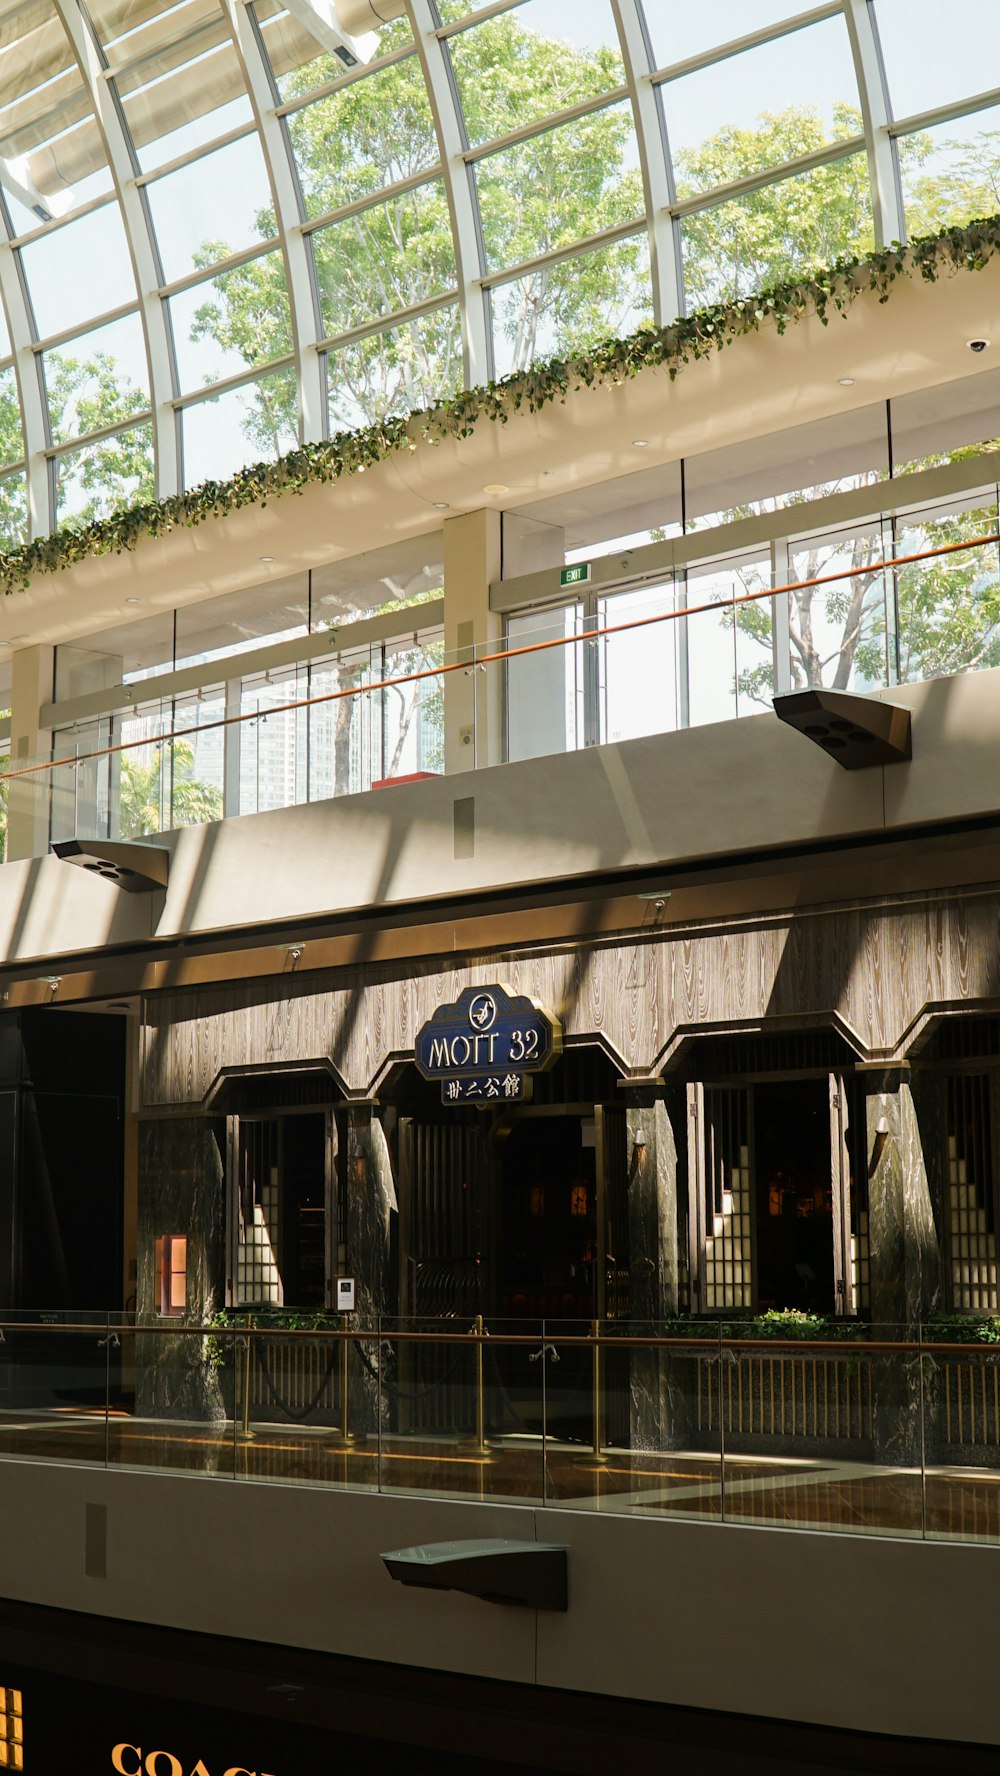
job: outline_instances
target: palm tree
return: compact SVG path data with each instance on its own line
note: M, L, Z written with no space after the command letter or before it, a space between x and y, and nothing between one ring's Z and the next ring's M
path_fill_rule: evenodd
M219 788L193 777L194 755L190 742L175 740L155 747L144 764L136 753L123 754L120 779L119 828L121 837L138 837L172 827L207 823L221 818L223 811L222 795Z

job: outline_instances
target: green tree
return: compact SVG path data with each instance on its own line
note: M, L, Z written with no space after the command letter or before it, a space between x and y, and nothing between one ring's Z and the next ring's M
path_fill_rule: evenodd
M122 838L138 837L161 831L165 812L168 827L201 824L221 819L223 811L222 796L219 789L194 777L194 752L189 741L179 739L155 746L144 760L138 754L138 749L122 754L119 793L119 831Z
M633 130L628 106L619 104L489 158L478 168L477 185L485 251L491 269L513 265L642 215L640 172L627 163ZM411 56L293 113L289 126L308 214L318 218L435 165L439 152L419 60ZM456 284L453 240L444 186L434 180L313 233L317 283L325 331L332 336L441 296ZM607 91L622 79L616 51L583 52L523 28L515 11L464 34L455 61L471 140L480 141ZM651 308L643 237L617 244L584 259L537 269L496 294L506 369L521 369L540 352L557 353L636 326ZM460 387L463 373L458 311L451 304L339 349L330 361L331 424L334 430L425 406ZM280 270L268 258L219 274L194 320L197 337L210 337L249 365L289 349L287 294ZM287 97L307 93L325 75L322 61L302 67L287 83ZM260 410L247 421L248 436L261 443L274 435L274 415ZM255 221L262 238L274 233L274 213L264 210ZM219 242L206 244L205 264L226 250ZM291 424L294 390L280 426Z

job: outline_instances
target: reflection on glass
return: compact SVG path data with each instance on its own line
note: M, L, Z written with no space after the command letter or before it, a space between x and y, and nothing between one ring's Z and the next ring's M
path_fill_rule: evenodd
M449 303L402 325L362 339L327 354L329 430L332 434L357 428L391 414L419 411L459 391L463 384L463 360L460 316L456 305Z
M118 207L114 202L62 226L21 247L20 254L40 338L65 331L103 311L136 301L136 289L129 251Z
M576 603L558 609L513 616L508 620L505 647L516 655L507 662L507 758L512 761L566 752L584 744L585 646L572 645L572 638L579 633L584 609ZM515 650L536 648L548 642L557 644L518 656Z
M945 18L938 0L877 0L875 11L894 117L900 118L980 93L996 83L991 70L1000 59L1000 11L991 0L951 0Z
M471 146L477 146L621 85L625 75L609 0L593 0L585 7L568 8L551 0L532 0L448 39L452 65Z
M124 21L118 0L95 0L95 23L102 38L142 170L146 172L202 145L253 117L236 48L216 0L187 0L183 6L148 8ZM122 32L123 21L132 26Z
M897 570L899 677L903 683L988 668L1000 664L1000 578L995 545L918 561ZM896 555L907 556L996 532L998 519L996 503L963 509L937 508L897 521Z
M264 585L177 609L176 614L176 666L195 664L305 635L309 628L309 575L304 573L278 577Z
M183 409L182 424L185 487L194 487L209 479L223 480L250 462L272 459L293 448L297 440L297 389L293 371L279 372Z
M788 594L791 688L818 686L862 692L886 685L892 678L890 667L894 649L886 597L888 580L880 564L892 554L891 530L876 522L859 531L812 538L796 546L789 556L790 578L801 582L845 573L845 577L819 586L806 586Z
M221 691L177 700L174 709L174 732L179 736L171 741L169 751L171 827L205 824L222 818L226 729L221 725L225 716L225 700Z
M886 409L882 402L758 437L751 452L744 443L729 445L685 459L685 518L688 532L877 482L888 477L889 443Z
M126 506L154 499L153 443L151 425L143 424L122 431L76 450L67 451L54 460L56 524L58 528L74 525L83 526Z
M53 442L64 442L131 418L149 407L148 373L141 319L136 313L94 330L43 354L45 388Z
M635 136L630 106L616 105L502 151L476 164L475 170L487 265L496 270L562 247L584 237L641 218L643 208L641 179L636 162ZM581 282L586 282L586 273L579 264L574 269Z
M272 8L273 16L262 23L262 36L282 100L287 102L345 77L351 70L346 59L327 52L320 52L314 34L288 11ZM375 61L412 41L408 21L403 17L380 26ZM253 8L260 22L267 8L258 3ZM362 69L358 73L363 77L366 70Z
M419 62L414 54L354 81L288 116L288 129L308 216L315 217L405 179L438 162L439 154L433 119Z
M970 220L994 215L1000 206L1000 107L993 107L898 139L898 151L908 237L941 232L946 227L966 225Z
M875 245L866 157L856 153L682 219L680 226L683 246L685 286L690 307L737 299L779 283L805 268L827 266L845 252L869 252Z
M332 337L452 289L457 278L447 202L442 182L434 180L314 233L312 237L323 328Z
M542 267L491 290L495 371L497 378L523 370L534 360L574 350L583 350L604 340L631 332L652 318L648 238L644 230L642 234L584 254L562 264Z
M270 191L262 150L256 134L249 135L149 184L146 189L165 277L168 281L200 267L206 267L275 233Z
M196 388L289 353L292 348L292 331L283 255L276 250L182 291L168 301L181 394L191 392Z
M989 453L1000 447L1000 370L992 370L891 399L891 412L894 475L914 471L952 460L952 454L960 451L963 456Z

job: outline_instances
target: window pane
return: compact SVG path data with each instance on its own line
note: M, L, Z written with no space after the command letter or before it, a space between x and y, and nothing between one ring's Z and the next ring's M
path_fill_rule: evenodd
M217 0L188 0L182 5L149 9L153 14L123 32L121 8L116 0L97 0L91 8L112 69L122 69L115 82L143 172L193 150L253 117L237 53Z
M264 44L271 63L282 100L290 101L299 96L343 77L352 71L347 59L319 50L315 36L288 11L278 10L269 20L262 20L262 7L258 5L254 8L261 23ZM401 18L387 23L379 29L376 56L382 56L412 40L407 19Z
M443 185L435 180L319 231L312 236L324 331L331 337L454 288L456 277L450 218Z
M127 243L117 204L109 204L37 239L19 250L40 338L63 331L138 298Z
M863 154L844 158L681 220L686 297L690 308L743 297L780 282L807 267L825 267L846 252L864 253L873 249L874 241L867 163Z
M559 609L524 613L510 618L507 625L507 649L536 648L545 643L563 643L514 657L507 664L508 760L515 761L571 751L584 743L584 648L571 640L579 631L583 608L573 603Z
M56 526L83 525L128 505L152 500L155 496L151 426L140 425L58 457L54 462Z
M120 740L126 749L116 756L118 774L112 800L118 803L112 813L112 831L124 838L139 837L169 829L171 822L171 747L169 737L173 720L170 706L151 705L120 722Z
M390 684L379 694L381 709L381 757L378 771L382 778L394 778L417 772L439 774L444 771L443 680L439 677L416 677L444 663L444 646L442 633L426 632L405 643L387 645L382 652L381 673L383 680L407 681Z
M17 545L27 540L28 529L26 479L23 471L0 478L0 538L5 546Z
M240 814L290 806L308 800L308 713L306 709L289 709L285 706L306 699L309 693L306 667L244 679L241 696L241 714L259 718L240 723Z
M423 77L417 56L410 56L289 115L288 128L308 216L315 217L405 178L437 163L440 155Z
M293 448L297 440L297 391L293 372L281 372L184 409L182 419L185 487L192 488L209 479L224 480L254 461L272 459Z
M171 826L175 828L202 824L223 818L224 738L226 730L220 725L226 716L222 688L209 694L177 700L174 710L174 732L178 735L169 748Z
M971 220L994 215L1000 206L1000 108L995 107L899 139L898 148L908 236L941 232L946 227L963 225Z
M531 0L525 5L474 26L447 41L471 146L479 145L624 83L625 75L609 0L592 0L568 8L562 0Z
M168 299L181 394L193 392L196 388L284 355L292 350L291 322L283 255L276 251L219 274Z
M765 556L688 571L686 601L689 608L719 603L723 607L717 616L712 610L699 610L685 621L688 656L689 725L694 726L769 710L773 693L772 600L765 598L737 607L729 601L760 591L771 584L770 562Z
M845 21L839 16L743 53L738 57L669 82L662 90L679 196L691 195L770 168L839 139L861 133L862 126L855 73Z
M390 414L424 410L436 401L458 392L463 385L463 358L460 320L457 307L451 303L407 323L355 342L328 354L327 365L329 431L353 430Z
M112 186L101 137L80 72L54 6L10 6L4 9L2 36L4 78L0 82L0 154L9 161L29 192L24 205L11 196L9 206L15 231L23 232ZM30 201L30 187L38 194L34 206Z
M880 564L892 555L892 530L876 519L860 529L805 539L789 553L790 578L800 582L821 577L828 583L788 593L791 688L819 686L862 692L889 684L894 645L890 606L891 580ZM839 573L846 575L843 579L827 579Z
M43 354L44 379L53 442L62 442L122 421L149 407L148 374L142 325L138 315L132 314Z
M889 440L885 406L882 402L827 419L766 434L754 440L751 450L745 443L729 445L685 459L685 516L689 531L768 511L780 506L869 484L888 477Z
M647 734L671 731L682 724L683 713L678 674L678 647L681 625L678 620L648 621L676 610L675 587L671 586L625 593L598 601L600 628L639 623L642 627L625 627L600 639L600 738L603 743L612 743Z
M903 683L1000 665L1000 572L995 544L913 563L897 571L899 675ZM896 553L907 555L997 532L997 504L930 509L897 522Z
M178 609L176 615L176 662L178 666L203 662L307 634L309 613L309 582L306 573L286 577L279 575L265 585Z
M539 269L491 291L495 364L497 378L527 367L533 360L587 347L601 340L630 333L650 319L652 306L648 241L645 234L584 254L564 263Z
M894 116L903 117L973 95L997 84L995 70L1000 59L1000 10L992 0L950 0L945 17L939 0L877 0L875 10Z
M24 456L24 448L19 401L14 366L8 366L0 372L0 464L18 461Z
M895 475L949 461L956 449L968 454L970 446L977 446L985 454L1000 447L1000 370L992 370L893 399L890 404Z
M711 5L692 6L691 0L644 0L643 10L657 65L663 67L682 61L745 35L751 31L784 21L803 9L803 0L755 0L751 11L744 0L713 0Z
M476 165L475 171L488 269L498 270L569 244L587 236L642 217L644 207L631 107L622 103L493 155Z
M681 479L680 462L659 465L592 485L504 514L504 578L573 560L582 560L681 534Z
M260 142L256 135L243 138L145 187L158 238L165 279L170 281L198 268L209 265L275 233L271 197Z

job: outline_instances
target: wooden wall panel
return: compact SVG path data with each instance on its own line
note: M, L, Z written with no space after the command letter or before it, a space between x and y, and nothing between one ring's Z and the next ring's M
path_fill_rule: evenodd
M465 986L499 979L543 1002L562 1018L568 1039L601 1039L626 1072L654 1072L682 1034L705 1027L746 1027L776 1019L842 1023L866 1059L899 1058L930 1009L1000 1001L1000 892L991 888L969 896L935 894L888 902L819 909L573 947L570 932L565 946L527 956L444 958L435 963L367 965L328 976L287 974L277 994L273 984L251 983L164 992L147 1000L142 1099L147 1108L200 1102L223 1068L331 1060L353 1095L369 1094L392 1059L412 1051L415 1033L440 1004L453 1000Z

